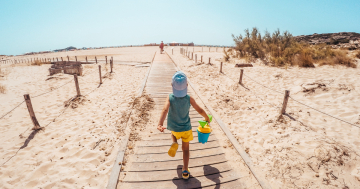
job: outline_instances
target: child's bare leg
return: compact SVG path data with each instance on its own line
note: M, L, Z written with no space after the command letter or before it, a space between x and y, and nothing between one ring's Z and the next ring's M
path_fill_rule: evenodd
M189 156L190 156L189 151L189 142L182 142L183 158L183 164L184 162L183 170L188 170Z
M177 142L177 139L176 138L172 133L171 136L173 142Z

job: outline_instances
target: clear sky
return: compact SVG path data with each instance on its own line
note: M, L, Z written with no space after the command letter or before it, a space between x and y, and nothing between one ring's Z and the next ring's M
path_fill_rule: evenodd
M85 47L92 47L142 44L160 42L162 39L165 43L174 41L179 42L193 42L197 44L222 45L233 45L231 34L239 35L247 28L257 27L262 31L267 30L271 32L278 28L282 31L288 30L294 35L320 33L347 32L355 32L360 33L360 0L232 0L129 0L125 1L115 0L0 0L0 54L15 55L33 51L40 51L51 50L73 46L78 48Z

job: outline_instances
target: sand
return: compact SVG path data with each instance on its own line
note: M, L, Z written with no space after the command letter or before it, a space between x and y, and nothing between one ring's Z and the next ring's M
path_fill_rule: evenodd
M295 67L286 69L269 67L258 62L251 68L243 68L245 75L243 79L244 87L238 85L240 69L234 67L234 62L243 62L239 60L229 63L224 63L223 68L224 75L219 73L220 63L224 59L220 48L217 53L215 48L211 48L211 52L206 48L202 51L202 47L195 47L194 52L198 57L199 62L201 54L205 63L196 65L193 60L180 55L179 47L175 47L173 56L171 48L165 49L171 57L196 85L200 89L201 95L208 99L210 105L220 116L230 130L251 157L257 172L263 175L273 188L357 188L360 184L360 144L359 140L360 132L360 84L359 80L360 66L360 61L357 60L358 68L354 69L340 66L335 67L325 66L309 69ZM290 95L295 99L317 109L349 122L358 126L352 126L310 109L290 99L287 108L288 116L279 117L285 90L290 90ZM213 65L207 65L209 56ZM252 79L266 87L264 87L252 81ZM192 52L193 48L189 46L188 50Z
M172 47L165 47L166 51L199 89L201 95L209 101L209 105L216 111L233 134L251 157L257 173L262 175L273 188L357 188L360 184L360 144L359 140L360 128L352 126L317 112L290 99L287 108L288 116L278 117L285 90L290 90L290 95L295 99L308 105L354 124L360 125L360 87L359 78L360 68L353 68L323 66L314 69L294 68L274 68L255 63L253 68L244 68L244 87L237 84L239 77L239 68L234 68L234 63L224 63L223 68L224 75L219 73L219 65L223 56L221 48L212 48L210 53L207 48L195 47L194 52L205 61L210 57L213 65L203 64L198 65L179 54L179 47L174 47L174 56L171 51ZM76 93L72 75L62 74L47 76L50 65L30 66L25 64L11 65L0 65L6 76L0 78L0 84L6 86L6 94L0 94L0 116L7 112L23 101L23 94L30 94L37 119L44 129L36 133L31 130L33 126L24 103L0 121L0 188L105 188L121 141L122 141L128 113L149 67L136 67L128 64L151 62L157 47L133 47L132 48L104 49L54 53L42 55L26 56L22 58L37 57L65 57L69 55L71 60L77 55L79 60L93 60L96 54L100 63L105 61L104 56L113 56L115 61L114 74L107 76L99 88L97 65L84 65L84 76L79 78L81 94L85 96L75 100L65 107L64 103L73 98ZM227 159L231 159L242 175L247 176L244 181L249 189L259 187L239 156L233 149L219 128L217 134L226 153ZM157 120L152 120L159 112L148 112L147 122L139 124L141 129L150 127L150 133L157 130L153 127ZM253 82L250 78L271 89L270 90ZM138 120L135 107L133 120ZM62 87L49 93L42 94L60 86ZM102 63L103 74L107 67Z
M31 131L33 125L30 119L25 102L0 121L0 140L1 144L0 151L0 188L105 188L121 141L124 135L125 123L124 125L125 116L139 90L148 68L117 64L114 65L114 73L106 75L103 79L103 84L99 87L98 65L84 65L84 76L79 77L80 89L83 96L65 105L67 101L76 95L76 91L73 76L65 74L59 74L48 76L49 65L44 64L40 66L32 66L20 65L3 68L8 74L0 80L1 84L5 85L7 90L5 94L0 94L1 107L0 115L2 115L24 100L23 94L29 93L38 122L45 128L38 132ZM112 49L108 51L102 49L99 55L120 53L114 57L114 61L151 62L157 48L148 47L142 48ZM109 65L102 64L102 74L106 73L106 69L110 71ZM122 60L123 50L127 53ZM94 55L98 52L94 51L89 55ZM44 95L35 98L39 93ZM52 92L43 94L43 93L53 90ZM80 50L80 54L86 54ZM63 86L56 90L57 86Z

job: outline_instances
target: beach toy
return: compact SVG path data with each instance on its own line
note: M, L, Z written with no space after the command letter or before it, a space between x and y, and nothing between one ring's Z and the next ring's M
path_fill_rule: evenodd
M210 127L208 122L207 121L203 121L202 120L198 121L200 125L197 130L198 134L198 139L199 143L203 143L203 144L207 142L210 134L212 130ZM208 116L210 120L210 122L212 121L212 117L213 116L209 115Z

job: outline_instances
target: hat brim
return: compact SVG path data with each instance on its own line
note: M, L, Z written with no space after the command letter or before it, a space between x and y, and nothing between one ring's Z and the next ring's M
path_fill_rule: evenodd
M181 90L177 90L173 88L173 93L175 97L185 97L187 94L187 86L185 89Z

